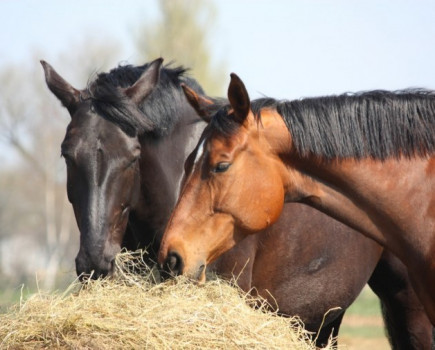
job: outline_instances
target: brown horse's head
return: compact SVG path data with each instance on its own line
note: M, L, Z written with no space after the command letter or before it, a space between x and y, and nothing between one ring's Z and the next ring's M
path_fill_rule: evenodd
M228 91L229 105L218 111L213 117L204 132L197 147L186 162L186 171L184 187L163 238L159 255L159 262L164 270L173 274L186 274L193 278L203 280L206 265L229 249L245 236L266 228L277 220L282 210L284 199L284 168L279 157L280 149L290 144L289 134L282 119L273 113L262 112L261 121L254 114L251 109L249 97L243 82L233 73ZM186 96L199 114L204 116L208 101L185 87Z
M80 234L80 249L76 258L76 269L78 275L93 273L93 279L111 273L115 256L120 250L124 238L130 210L134 209L140 193L140 174L139 163L141 152L141 145L134 127L130 124L120 125L106 119L108 111L97 110L91 101L90 95L106 92L92 92L92 86L84 90L77 90L61 77L48 63L41 61L43 66L48 87L69 111L71 117L61 149L62 155L65 159L67 168L67 191L69 200L73 207ZM158 81L162 60L158 59L149 64L145 70L136 72L136 82L130 86L113 88L111 101L100 100L104 107L115 105L116 112L132 116L138 112L138 107L154 88ZM143 117L143 129L152 130L152 124Z

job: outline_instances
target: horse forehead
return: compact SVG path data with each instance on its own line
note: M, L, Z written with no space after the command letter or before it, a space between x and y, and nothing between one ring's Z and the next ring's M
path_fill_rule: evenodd
M116 125L93 113L81 113L73 117L71 122L67 129L63 145L63 147L67 147L78 148L77 151L81 150L85 152L88 150L97 149L105 151L116 150L118 154L122 150L129 151L135 148L138 142L136 138L132 138L126 134Z
M226 135L220 134L212 135L208 140L207 146L207 150L211 157L218 156L225 153L230 154L234 153L235 150L240 148L244 146L247 141L247 134L243 132L239 132L232 135Z

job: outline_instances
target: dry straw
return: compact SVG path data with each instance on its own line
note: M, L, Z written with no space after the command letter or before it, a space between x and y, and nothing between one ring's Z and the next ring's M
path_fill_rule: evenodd
M132 255L127 253L118 255L115 278L87 282L84 286L78 283L72 284L64 293L48 294L38 293L19 305L15 305L7 313L0 315L0 349L7 349L272 349L315 349L309 335L296 319L280 317L273 313L267 312L265 302L248 296L228 283L217 279L201 285L197 285L181 278L161 284L154 283L153 273L144 267L141 254ZM256 303L257 308L249 307Z

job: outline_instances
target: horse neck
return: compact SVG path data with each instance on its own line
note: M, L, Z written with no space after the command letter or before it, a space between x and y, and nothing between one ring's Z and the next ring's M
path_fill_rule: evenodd
M297 185L299 198L291 198L295 190L288 191L290 200L298 200L318 209L361 232L381 244L388 247L400 257L407 253L401 249L405 244L409 247L418 246L418 242L414 240L414 233L418 230L422 230L422 225L414 207L422 205L422 194L418 187L429 182L433 185L431 177L427 175L428 159L389 159L384 161L369 159L353 160L355 159L322 161L314 157L299 157L294 154L287 164L291 163L289 174L294 179L299 179ZM426 202L426 206L429 201L426 197Z
M179 118L179 122L173 127L171 132L164 136L158 137L147 135L140 137L141 149L140 169L141 183L141 195L135 209L135 219L142 227L146 226L146 230L152 235L162 235L171 212L177 200L180 189L181 180L184 173L184 162L187 157L195 146L205 126L205 125L192 110L189 105L189 109L182 109L183 113Z
M393 158L381 161L369 158L357 159L352 158L328 160L319 156L302 156L294 148L289 131L283 120L274 109L261 110L264 138L270 147L263 147L280 159L279 164L286 196L286 202L303 202L331 216L365 234L384 246L387 240L386 232L411 232L416 219L403 214L403 202L418 191L413 190L416 184L427 183L430 176L427 175L428 159ZM412 175L417 178L411 180Z

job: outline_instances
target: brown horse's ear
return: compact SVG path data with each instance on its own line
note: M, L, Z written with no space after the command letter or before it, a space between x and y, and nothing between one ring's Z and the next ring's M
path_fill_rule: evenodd
M235 73L231 73L231 79L230 84L228 90L228 98L230 102L231 107L233 108L235 117L237 121L241 124L245 121L250 111L250 99L247 91L243 82Z
M158 58L150 63L146 70L142 74L136 82L131 86L125 89L124 88L124 93L138 106L152 91L157 84L159 80L160 74L160 69L164 58Z
M212 115L211 108L214 104L214 102L204 96L198 94L192 89L182 82L181 86L187 99L190 104L195 110L200 117L206 122L209 123L211 119Z
M74 88L57 73L50 64L42 60L40 62L44 70L45 78L48 87L53 94L60 100L64 107L66 107L72 116L74 112L80 99L80 91Z

